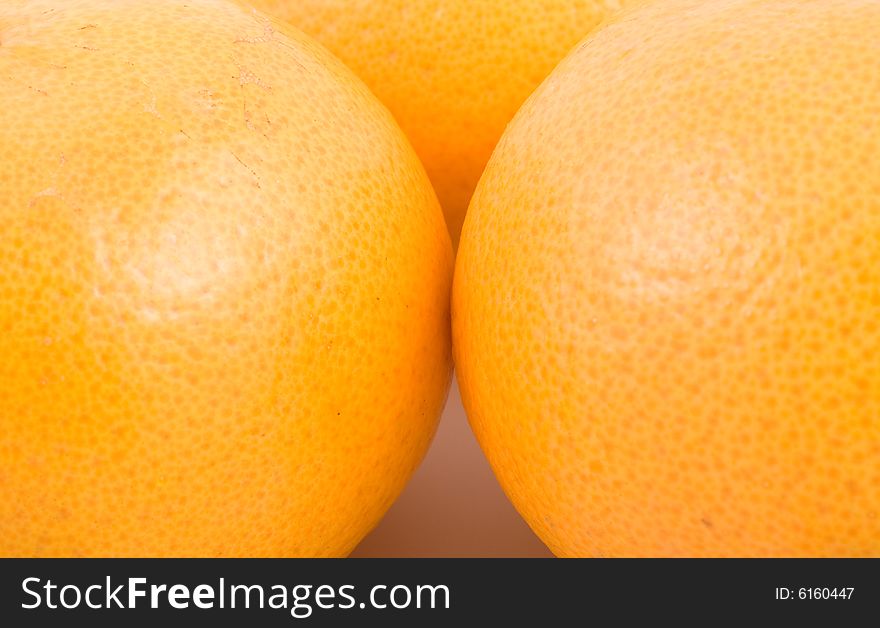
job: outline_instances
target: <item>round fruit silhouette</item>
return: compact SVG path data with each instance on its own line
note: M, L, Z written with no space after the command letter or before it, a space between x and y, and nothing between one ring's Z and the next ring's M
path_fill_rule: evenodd
M453 291L453 333L460 386L473 428L509 496L538 535L560 556L880 556L880 72L880 3L857 0L752 2L746 1L663 0L629 10L578 45L523 107L499 143L474 196L462 236Z
M438 194L452 238L456 243L471 194L500 135L521 104L561 59L577 43L607 15L633 0L340 0L250 0L255 6L285 19L317 39L355 71L391 110L422 160Z
M0 555L47 556L339 556L348 553L392 502L427 449L451 376L448 313L452 250L438 203L414 153L389 114L346 68L305 36L240 4L223 0L72 0L61 4L15 0L0 5L0 159L4 174L0 199Z

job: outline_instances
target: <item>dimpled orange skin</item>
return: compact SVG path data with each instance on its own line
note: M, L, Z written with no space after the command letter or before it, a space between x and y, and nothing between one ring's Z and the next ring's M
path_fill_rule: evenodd
M500 142L473 199L459 248L453 292L453 334L459 383L473 429L507 493L536 533L559 556L880 556L880 207L880 3L864 0L716 0L663 0L628 11L578 45L526 104Z
M71 0L67 1L5 0L0 9L0 165L0 556L345 556L379 520L425 452L447 391L451 362L448 323L452 249L438 204L420 164L390 115L344 66L300 33L239 4L222 0Z
M404 0L250 0L255 6L289 21L317 39L355 71L394 114L425 165L440 200L453 241L457 242L470 197L500 135L519 107L566 53L606 16L632 0Z

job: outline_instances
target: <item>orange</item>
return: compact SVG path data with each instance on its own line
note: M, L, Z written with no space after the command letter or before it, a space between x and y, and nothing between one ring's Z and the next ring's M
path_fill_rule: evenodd
M509 497L539 536L560 556L880 556L880 72L880 3L864 0L718 0L662 0L628 10L578 45L526 103L500 141L475 194L463 231L453 290L453 335L460 386L473 429Z
M365 0L250 0L254 5L287 20L314 37L351 67L392 111L424 163L442 205L453 241L457 240L471 194L500 135L521 104L571 48L605 16L632 0Z
M0 556L341 556L347 554L389 507L428 446L451 377L448 314L452 251L439 206L422 167L390 115L346 68L305 36L240 4L224 0L72 0L63 4L36 0L5 0L0 7L0 164Z

